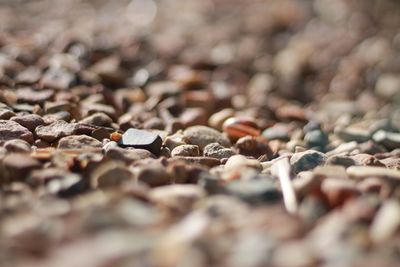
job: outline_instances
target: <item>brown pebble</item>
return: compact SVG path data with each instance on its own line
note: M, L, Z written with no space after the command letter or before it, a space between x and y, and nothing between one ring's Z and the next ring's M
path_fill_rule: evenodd
M248 135L253 136L258 136L260 135L260 131L256 123L252 121L247 119L229 118L223 124L223 130L228 136L231 140L236 140L240 138Z

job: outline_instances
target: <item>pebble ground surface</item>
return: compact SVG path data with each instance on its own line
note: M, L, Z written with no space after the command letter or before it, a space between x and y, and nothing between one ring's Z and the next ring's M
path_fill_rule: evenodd
M121 0L117 1L95 0L0 0L0 267L125 267L129 266L178 267L400 267L400 2L393 0Z

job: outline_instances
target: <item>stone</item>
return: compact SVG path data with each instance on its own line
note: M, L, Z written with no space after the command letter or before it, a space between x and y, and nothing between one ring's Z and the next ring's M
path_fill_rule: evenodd
M374 134L373 137L372 137L375 142L382 145L386 148L390 150L400 148L400 133L388 132L387 132L383 130L380 130Z
M179 211L184 212L188 210L198 201L206 196L205 191L200 186L188 184L176 184L172 185L161 186L150 190L149 195L150 199L159 205L163 206Z
M346 169L347 173L350 177L358 178L373 177L385 177L400 181L400 171L392 169L388 169L383 167L363 166L352 166Z
M0 141L6 141L14 139L21 139L29 143L33 143L34 139L32 133L26 128L22 126L16 122L8 120L0 120Z
M110 128L101 127L97 129L96 129L91 132L91 136L96 139L100 141L103 141L104 139L108 139L113 132L114 134L114 129Z
M137 180L146 184L152 187L160 186L170 184L172 180L172 178L167 172L165 168L161 165L157 163L154 163L154 164L143 166L138 167L136 176Z
M35 169L41 168L42 164L37 160L33 158L26 154L14 153L4 156L3 163L4 171L8 181L19 181L27 179L29 176L29 172Z
M308 146L309 147L324 147L328 144L329 140L328 141L328 136L324 131L320 130L314 130L307 132L305 135L304 140Z
M390 199L383 203L383 204L376 214L371 226L369 230L369 234L372 242L380 244L384 242L391 237L396 234L400 226L400 206L397 199Z
M62 149L85 149L98 148L102 148L102 143L96 139L92 137L84 135L70 135L72 136L67 136L60 139L58 143L57 148Z
M219 159L228 158L236 154L232 149L223 147L223 146L218 143L210 143L212 144L208 144L204 149L203 154L205 156Z
M105 156L109 158L117 161L121 161L127 164L131 164L142 159L152 157L152 155L149 151L145 150L136 149L132 150L130 150L118 147L112 147L108 149L107 148L105 155Z
M132 147L136 148L145 149L157 155L160 151L162 144L162 140L160 136L159 135L149 131L131 128L126 131L122 136L121 140L119 141L119 145L123 146L124 147Z
M355 161L356 165L365 166L385 166L382 162L372 155L366 154L361 153L350 157Z
M269 140L280 140L287 141L290 139L289 132L289 127L285 125L282 124L282 125L279 124L272 127L265 129L262 133L263 136Z
M250 180L240 180L231 182L227 184L224 188L226 193L237 197L242 200L251 204L273 203L278 201L282 198L281 194L274 185L273 180L257 179Z
M306 171L314 168L319 165L323 165L326 161L328 157L324 154L320 152L313 150L306 150L308 151L293 154L291 158L290 159L290 163L292 166L294 173L298 173L302 171Z
M205 146L211 143L218 143L225 147L229 147L231 145L229 139L226 137L221 133L216 130L206 126L191 126L184 130L183 135L183 139L186 143L194 145L198 145L201 150L203 150Z
M198 146L196 145L181 145L176 147L171 151L171 155L172 157L181 156L189 156L187 157L194 156L200 156L200 151Z
M346 142L356 141L356 142L360 143L368 141L371 138L370 131L367 129L362 128L354 126L349 126L343 129L339 128L335 128L335 134L339 136L339 138L340 138Z
M338 165L342 166L346 168L356 164L355 160L348 156L333 155L333 156L328 157L327 162L326 160L326 165Z
M67 121L59 120L49 125L45 126L42 125L37 127L35 131L36 135L43 140L50 143L55 141L63 137L68 136L74 134L74 133L76 126L75 124L66 122Z
M211 127L220 131L224 130L222 129L224 121L233 116L234 116L234 110L229 108L228 108L217 112L211 115L208 120L208 125Z
M6 148L8 152L23 153L28 153L31 151L31 147L29 143L21 139L14 139L8 141L4 144L4 148Z
M262 166L260 162L254 159L249 159L242 155L235 155L230 157L226 163L224 168L226 172L235 171L239 171L243 169L244 168L250 168L261 171L262 170Z
M34 114L25 114L27 115L17 116L10 119L20 124L22 126L28 129L33 133L36 128L36 127L44 124L44 121L41 116Z
M106 161L108 162L103 162L98 165L93 171L90 176L90 184L92 188L108 188L118 186L126 182L133 180L134 176L133 172L124 165L116 161Z
M390 99L396 96L400 95L400 78L397 74L385 73L381 75L380 76L377 81L375 87L375 93L379 96L385 99Z
M29 88L21 88L16 91L17 93L17 97L19 102L31 104L40 104L51 99L54 95L54 91L52 90L36 90Z
M192 157L184 156L177 156L173 159L181 160L191 164L196 164L203 165L209 167L213 167L218 165L221 163L220 160L219 160L215 158L202 156L195 157L191 156Z
M104 127L110 126L113 121L108 115L102 112L97 112L99 113L95 113L85 118L80 121L81 123L90 124L98 126L106 126Z

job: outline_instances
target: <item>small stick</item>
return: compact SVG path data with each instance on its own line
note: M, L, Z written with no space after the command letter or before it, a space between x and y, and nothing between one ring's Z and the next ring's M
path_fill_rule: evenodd
M298 210L298 205L296 196L293 187L290 176L290 165L287 157L275 161L271 167L271 171L273 175L278 177L280 181L283 198L285 207L287 211L291 214L296 214Z

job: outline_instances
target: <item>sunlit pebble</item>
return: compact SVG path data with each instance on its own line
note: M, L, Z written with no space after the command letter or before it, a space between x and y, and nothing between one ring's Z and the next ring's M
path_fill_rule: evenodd
M152 0L132 0L128 6L127 7L126 12L126 16L129 21L133 24L137 26L147 26L151 24L155 18L157 13L157 4Z

